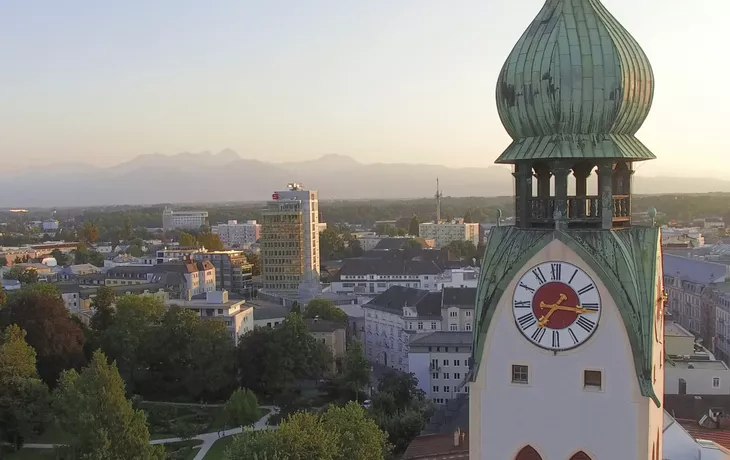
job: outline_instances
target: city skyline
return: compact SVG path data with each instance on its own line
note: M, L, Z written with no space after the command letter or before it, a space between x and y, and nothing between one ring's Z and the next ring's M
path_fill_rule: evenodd
M436 0L389 2L379 0L362 4L317 0L303 5L282 1L260 3L219 0L202 8L191 1L100 5L84 0L59 3L25 2L0 6L0 36L7 44L0 82L6 90L0 110L0 156L9 168L44 163L82 162L102 166L121 163L141 154L217 151L229 146L243 157L277 162L313 159L328 154L343 154L363 163L428 163L458 167L489 166L510 141L499 122L494 101L494 81L505 58L527 23L524 11L537 11L542 0L515 2L458 1L447 4ZM725 177L725 168L706 168L705 163L721 164L730 142L722 133L722 111L730 102L728 94L696 91L698 65L705 74L722 74L730 70L727 62L714 57L721 54L721 20L730 10L721 0L705 0L700 7L688 10L679 0L634 2L623 0L603 1L643 46L659 78L652 113L637 135L659 158L637 169L638 175L677 175Z

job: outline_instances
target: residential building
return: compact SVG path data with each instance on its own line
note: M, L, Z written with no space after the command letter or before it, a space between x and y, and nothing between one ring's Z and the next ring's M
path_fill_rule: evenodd
M60 291L66 307L71 313L80 314L85 312L92 315L92 301L98 292L98 287L93 287L83 286L76 284L59 284L58 287ZM146 283L142 284L108 286L114 290L117 297L129 294L133 295L152 296L164 303L169 300L169 294L166 290L166 285L159 283Z
M155 263L159 264L191 258L196 254L207 252L206 250L201 248L182 247L176 246L178 247L164 247L155 251Z
M191 254L193 259L199 261L209 261L215 269L216 281L216 290L219 291L225 290L236 293L243 293L250 289L252 282L252 273L253 265L249 263L243 251L237 250L230 250L226 251L203 251Z
M96 274L101 273L102 270L92 264L77 264L60 268L56 273L58 281L61 281L75 279L80 276L85 275Z
M48 231L54 232L58 230L59 228L59 221L54 219L49 219L42 222L42 230L45 232L50 232Z
M409 354L410 344L416 335L440 331L463 332L471 333L476 292L475 288L452 288L437 292L399 286L394 286L362 306L364 314L364 341L366 356L372 361L402 371L424 373L423 369L409 368Z
M189 309L199 314L201 318L208 320L220 320L224 322L229 335L236 345L239 337L254 329L254 322L253 307L246 305L245 300L229 300L227 291L211 291L206 293L205 299L182 300L170 300L165 304L169 307L176 306Z
M367 251L374 249L376 246L385 236L376 234L371 232L372 233L361 233L353 235L359 243L362 250Z
M219 236L224 246L229 249L234 249L247 248L252 244L257 242L260 236L261 224L258 224L256 220L249 220L244 223L240 223L236 220L230 220L225 224L219 224L211 227L211 232Z
M695 341L695 336L680 325L670 320L665 320L664 329L664 347L666 359L664 365L664 375L665 379L664 394L679 394L702 395L721 394L730 395L730 370L724 362L716 359L714 355Z
M705 246L705 241L702 229L696 227L686 228L670 227L664 226L662 229L662 247L669 249L690 248L695 248Z
M170 208L166 207L163 212L162 217L162 223L164 231L175 229L192 229L196 230L208 224L208 211L174 211Z
M409 345L408 362L409 372L414 373L419 383L419 388L424 391L427 397L439 404L444 404L460 393L469 393L467 385L472 348L473 332L436 331L412 335Z
M436 263L430 260L414 259L395 255L391 257L366 257L346 259L341 268L338 276L331 282L331 292L343 294L354 294L372 297L379 295L394 286L399 286L437 291L439 288L438 277L443 271Z
M310 334L317 340L324 344L332 354L333 360L329 368L329 372L333 374L337 373L342 362L346 354L346 328L343 324L332 321L322 320L318 318L306 319L305 323Z
M675 321L694 334L702 338L703 344L713 351L714 348L716 324L718 316L715 302L711 301L715 287L726 283L728 270L726 265L703 260L687 258L665 253L663 257L664 284L668 299L667 308L672 314Z
M147 255L139 257L135 257L128 254L120 254L108 259L104 259L104 268L106 269L121 266L150 266L155 264L157 259L154 255Z
M109 269L106 273L105 285L111 286L156 283L161 283L165 285L172 299L190 299L194 296L216 291L216 275L215 268L208 260L200 261L188 261L171 262L149 266L122 266Z
M446 247L453 241L471 241L476 247L479 243L480 239L479 223L464 223L462 219L449 222L433 223L435 222L421 223L419 226L419 236L426 239L433 239L435 248L440 249Z
M293 183L288 185L287 190L275 192L262 213L262 224L260 240L261 252L261 268L264 290L293 293L297 292L301 283L305 281L318 281L320 260L319 251L319 212L317 191L305 190L300 184Z
M254 321L254 325L257 327L262 327L273 328L281 324L289 313L290 309L282 305L259 299L246 300L246 305L253 307Z
M467 267L463 268L455 268L447 269L437 277L437 284L439 289L454 287L460 287L464 288L468 287L473 288L477 287L479 279L479 267Z

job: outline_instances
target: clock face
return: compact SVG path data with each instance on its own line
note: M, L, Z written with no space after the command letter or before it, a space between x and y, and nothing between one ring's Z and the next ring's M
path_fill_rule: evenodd
M601 313L601 301L596 284L583 270L567 262L551 261L542 263L531 268L524 273L518 282L513 295L513 312L517 328L528 340L539 347L556 351L567 350L578 346L587 341L597 328Z

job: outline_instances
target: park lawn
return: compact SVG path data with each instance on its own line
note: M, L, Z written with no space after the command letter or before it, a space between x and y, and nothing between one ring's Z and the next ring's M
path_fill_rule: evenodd
M200 427L198 434L214 432L232 428L236 426L228 422L223 407L205 406L173 406L161 404L157 404L153 402L143 402L140 407L146 411L155 410L161 410L169 412L168 422L172 422L180 420L196 424ZM176 437L176 435L161 427L156 425L153 422L154 417L147 416L150 429L150 436L152 440L171 438ZM260 414L259 419L268 414L269 410L265 408L260 408Z
M188 440L186 441L182 441L164 444L165 450L168 455L177 451L180 449L188 446L193 447L185 458L185 460L193 460L197 454L203 441L201 440Z
M214 443L206 454L203 460L223 460L226 449L229 447L233 440L233 436L226 436L215 441Z

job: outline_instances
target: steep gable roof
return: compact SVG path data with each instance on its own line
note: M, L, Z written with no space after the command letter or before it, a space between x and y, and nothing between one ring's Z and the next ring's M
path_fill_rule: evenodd
M477 288L459 287L460 288L452 287L445 287L443 290L442 304L444 307L449 306L457 306L471 308L475 307L477 292Z

